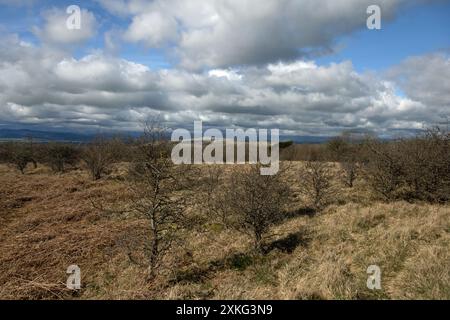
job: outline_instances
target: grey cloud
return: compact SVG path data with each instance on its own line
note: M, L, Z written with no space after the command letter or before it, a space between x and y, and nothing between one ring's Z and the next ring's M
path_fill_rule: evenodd
M290 63L279 63L230 69L217 69L202 73L194 73L184 70L152 70L142 65L99 53L75 59L66 53L53 48L35 46L22 42L19 38L11 36L2 40L0 46L7 46L9 50L0 50L0 122L11 122L87 128L139 129L139 122L152 115L160 113L168 124L175 127L183 126L196 120L202 120L209 125L276 128L301 134L324 133L334 134L344 129L353 128L361 130L368 129L381 132L395 130L420 128L422 123L431 124L435 121L437 107L449 106L448 84L445 80L448 73L448 58L444 56L420 57L409 59L391 71L389 81L374 75L356 72L349 61L320 67L315 62L298 60ZM401 85L407 96L396 95L396 84Z
M33 30L36 35L45 43L53 45L73 45L80 44L91 38L95 35L98 23L93 13L85 9L81 9L80 15L81 26L80 24L80 29L67 29L66 22L69 16L64 9L52 8L42 13L44 20L44 25L40 27L35 26Z
M192 70L248 65L263 65L267 63L279 61L291 61L316 53L333 51L335 38L366 27L367 14L366 10L369 5L381 5L384 22L393 18L399 8L419 1L393 0L320 0L247 0L243 1L229 0L186 1L180 0L158 0L147 2L140 0L116 0L110 1L98 0L104 7L114 14L127 15L133 19L125 34L125 39L134 42L140 42L150 47L164 47L167 43L171 43L170 50L174 58L182 67Z
M449 114L450 110L450 57L443 53L436 53L423 56L411 57L389 71L388 75L398 83L400 87L408 96L417 101L419 101L433 108L437 111L441 108L441 112Z

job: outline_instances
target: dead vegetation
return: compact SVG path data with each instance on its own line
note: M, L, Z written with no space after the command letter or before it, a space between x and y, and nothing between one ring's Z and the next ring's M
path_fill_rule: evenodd
M282 174L264 176L260 174L260 165L253 165L232 173L231 182L225 191L228 195L228 202L223 204L229 207L232 214L234 228L248 235L253 239L255 251L262 251L264 238L269 231L271 226L282 220L284 208L288 202L290 194L290 188L282 178Z
M99 177L78 163L57 175L46 165L25 167L24 174L8 165L0 164L0 299L394 299L450 299L450 209L448 205L448 138L430 136L423 140L355 145L350 153L358 152L358 171L350 184L342 178L343 161L282 162L281 174L274 176L260 176L258 166L230 166L208 165L196 167L174 166L167 157L170 148L160 139L148 138L132 144L132 162L121 163L117 158L103 157L107 170L102 169ZM80 265L82 276L82 290L72 292L65 287L67 266ZM374 264L382 269L382 290L369 290L366 286L368 266Z
M307 161L304 166L300 171L299 182L300 191L305 198L308 205L315 210L321 210L332 201L336 199L337 193L337 189L334 183L333 165L320 161Z
M81 158L87 167L91 175L93 180L97 180L107 173L114 162L120 161L121 155L121 141L117 139L109 139L103 136L98 136L84 147L81 152Z
M190 170L186 165L174 166L170 158L171 148L170 144L159 136L155 137L156 132L147 126L145 134L137 148L136 157L132 164L128 175L126 184L131 193L131 210L148 220L149 231L148 260L148 279L152 281L157 275L164 256L172 249L173 243L179 239L179 230L185 227L185 212L189 195L182 192Z
M375 190L387 200L421 200L431 202L448 202L450 195L450 134L437 129L429 131L425 134L414 139L385 143L371 139L364 145L366 159L364 160L366 176Z

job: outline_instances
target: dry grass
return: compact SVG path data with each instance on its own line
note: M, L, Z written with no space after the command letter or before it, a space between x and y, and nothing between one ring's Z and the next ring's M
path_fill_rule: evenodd
M273 228L274 238L267 244L266 255L254 256L251 252L251 239L231 230L227 230L204 219L201 205L188 208L191 215L199 217L200 223L185 233L185 241L165 260L167 272L155 282L145 282L146 266L142 264L147 233L146 221L132 216L94 209L91 203L92 198L101 198L104 203L124 203L127 199L127 192L121 181L125 166L119 166L106 178L93 183L85 170L74 170L62 175L54 175L46 168L28 169L25 176L6 166L0 166L0 299L229 299L450 299L450 207L446 205L412 204L404 202L381 203L369 192L363 180L358 180L353 190L341 186L340 196L322 213L308 216L299 192L289 205L290 211L285 221ZM66 269L71 264L80 265L82 273L82 291L75 293L65 289ZM373 263L382 268L382 291L371 291L366 288L366 269ZM299 188L296 173L301 163L295 163L289 168L288 180L294 191Z

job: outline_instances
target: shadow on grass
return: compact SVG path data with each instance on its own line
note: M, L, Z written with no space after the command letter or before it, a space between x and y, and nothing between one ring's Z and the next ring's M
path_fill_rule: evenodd
M317 212L314 208L308 207L303 207L295 210L285 212L284 216L284 220L295 218L303 216L313 217L315 216Z
M208 267L206 268L195 267L187 270L181 271L177 271L175 274L174 278L170 280L170 284L187 283L202 283L210 278L210 274L215 271Z
M255 259L254 254L250 253L237 253L224 257L226 258L211 261L207 266L203 267L194 267L187 270L181 271L177 271L174 278L170 281L172 284L179 283L202 283L211 278L211 276L213 273L229 269L233 269L243 271L253 264Z
M296 248L300 246L306 247L309 241L309 239L303 230L299 232L293 233L283 238L274 241L263 248L263 253L267 254L272 251L276 249L282 252L290 254L293 253Z
M273 250L278 250L284 253L292 254L296 248L300 246L306 247L309 241L309 238L304 230L298 232L290 234L283 238L274 241L264 246L262 251L262 255L256 253L253 250L246 252L235 253L221 259L211 261L207 266L201 267L196 267L183 271L177 271L174 278L170 281L172 284L179 283L202 283L210 279L214 273L229 269L233 269L239 271L244 271L252 265L260 263L262 258Z

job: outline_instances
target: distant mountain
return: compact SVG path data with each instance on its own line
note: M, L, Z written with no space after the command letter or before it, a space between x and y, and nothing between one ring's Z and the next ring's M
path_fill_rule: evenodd
M96 133L77 133L73 132L51 131L41 130L19 129L0 128L0 140L24 140L31 137L36 141L47 142L51 141L70 142L87 142L91 140L95 137ZM280 141L292 141L297 144L316 144L325 143L333 137L313 136L284 136L280 136ZM133 132L123 133L135 137L140 135L140 133Z
M93 137L93 135L84 134L68 132L40 131L42 130L15 129L4 129L0 128L0 140L22 140L27 139L31 136L34 140L43 142L52 141L79 142L85 142L91 140Z
M280 137L280 141L292 141L297 144L320 144L325 143L334 138L330 136L285 136L281 135Z

